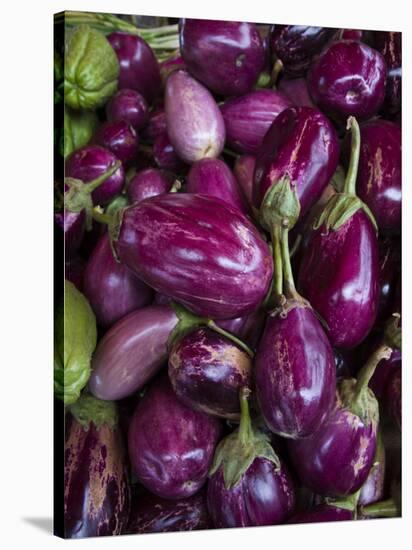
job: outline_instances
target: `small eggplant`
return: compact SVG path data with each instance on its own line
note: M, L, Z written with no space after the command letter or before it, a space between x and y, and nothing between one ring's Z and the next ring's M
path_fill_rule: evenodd
M147 124L143 130L141 135L148 143L153 143L157 136L161 135L167 132L166 115L164 109L161 107L156 108L149 115L149 119Z
M330 504L320 504L307 511L300 512L289 519L288 524L318 523L324 522L347 521L355 519L353 511Z
M139 202L147 198L169 192L172 185L171 179L165 173L158 169L152 168L147 168L147 169L137 172L129 182L127 186L127 195L131 204Z
M402 41L400 32L394 32L374 31L374 47L383 55L388 69L387 76L385 100L383 107L384 112L392 116L399 113L401 109L402 79Z
M314 104L310 97L307 85L307 82L305 78L295 78L293 79L282 79L279 84L278 89L285 95L289 98L293 105L300 107L308 107L315 108Z
M244 155L237 157L233 170L233 172L243 193L247 200L249 205L252 206L253 202L253 189L254 173L256 161L256 157L252 155Z
M221 431L221 426L218 419L188 408L177 399L168 379L164 376L155 381L147 391L137 407L130 425L128 439L129 456L133 470L139 482L155 495L170 499L179 499L189 497L198 492L206 481L208 472Z
M215 158L219 156L223 149L225 141L225 128L222 115L210 91L197 81L184 70L177 70L170 75L167 81L165 92L165 109L168 135L177 155L184 161L190 164L197 160L208 157Z
M182 19L179 26L180 46L180 51L186 66L191 74L210 89L215 94L226 96L237 96L250 92L256 83L265 63L265 54L262 40L256 25L252 23L242 22L193 19Z
M185 166L185 164L177 154L171 142L167 132L163 132L155 137L153 144L153 157L157 166L161 169L176 173L182 172Z
M106 106L106 110L107 120L111 122L115 121L124 120L129 124L137 131L144 127L148 121L149 117L149 110L148 105L143 95L135 90L126 88L118 91L109 101Z
M240 392L241 420L239 428L220 442L216 450L212 466L210 470L207 494L208 510L215 528L271 525L285 522L293 511L295 504L295 489L289 473L269 443L269 436L251 426L247 396L248 392L244 390Z
M135 129L126 120L119 120L115 121L108 121L102 124L97 130L94 136L93 141L97 144L109 150L127 167L133 162L137 154L139 140Z

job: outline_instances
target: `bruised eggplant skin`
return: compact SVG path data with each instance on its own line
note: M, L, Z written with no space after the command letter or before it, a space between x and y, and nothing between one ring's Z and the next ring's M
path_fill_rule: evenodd
M64 521L65 529L65 538L77 538L123 534L129 518L130 498L126 455L119 428L113 428L106 424L96 427L92 421L87 430L69 414L66 422L65 465Z

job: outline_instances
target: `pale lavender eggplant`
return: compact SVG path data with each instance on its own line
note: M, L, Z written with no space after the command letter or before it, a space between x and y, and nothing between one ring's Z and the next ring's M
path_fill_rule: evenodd
M255 359L254 370L256 392L261 411L267 425L272 432L288 438L297 439L310 436L319 429L328 417L335 403L336 371L333 350L319 321L312 309L307 304L290 301L285 306L284 311L276 311L268 316L264 332L260 340Z
M184 193L170 193L153 197L128 207L122 211L118 235L113 238L113 246L120 260L151 287L181 303L196 314L216 319L227 319L249 314L257 308L266 296L273 273L273 262L269 247L253 224L235 209L213 197Z
M355 519L352 511L350 510L327 504L320 504L309 510L297 513L293 517L289 519L288 524L316 523L342 521L347 521Z
M100 239L88 260L84 275L84 292L95 314L97 322L100 326L106 329L129 313L150 304L152 300L153 292L147 285L140 280L125 266L115 260L111 248L109 236L106 232Z
M215 158L219 156L223 149L225 141L225 128L223 118L215 100L207 88L197 81L186 70L177 70L172 73L167 80L165 92L165 107L167 130L170 141L177 154L181 159L189 164L206 157Z
M125 120L118 120L114 121L108 121L102 124L97 130L92 141L110 150L127 168L134 161L137 154L139 140L135 129Z
M153 143L156 137L163 134L167 132L166 115L163 107L158 107L149 114L149 119L147 124L143 130L141 135L148 143Z
M256 25L252 23L242 22L193 19L181 19L180 24L180 51L187 68L198 80L204 84L214 93L225 96L241 95L251 91L264 67L265 61L265 53L262 40Z
M240 187L250 206L253 204L253 191L254 173L256 161L256 157L252 155L243 155L237 157L233 170L233 172L237 180Z
M89 145L74 151L67 159L65 165L65 177L75 178L81 180L85 183L92 181L106 172L118 159L109 149L96 145ZM115 173L106 180L105 182L92 192L93 204L105 205L113 198L121 192L124 184L125 176L123 167L119 166Z
M289 79L283 78L280 82L278 88L283 94L287 96L294 105L299 107L299 106L315 108L315 106L309 94L306 78L299 78Z
M178 320L173 310L169 306L151 305L133 312L122 318L108 330L99 342L94 354L92 362L92 373L89 382L89 388L93 395L103 400L117 400L128 396L144 386L158 371L167 361L167 345L169 336L177 324Z
M171 142L167 132L163 132L155 137L153 144L153 157L157 166L161 169L176 173L182 172L185 168L185 164L177 154Z
M391 376L388 381L385 393L385 405L388 412L393 421L399 430L401 431L402 419L402 370L400 365Z
M145 126L149 119L149 110L148 105L143 95L135 90L126 88L118 91L109 101L106 106L107 121L113 121L124 120L132 126L137 131Z
M260 89L248 93L239 97L229 99L220 107L224 120L226 132L226 142L228 146L239 153L256 154L268 129L279 114L285 109L292 106L292 102L282 93L276 90L266 89Z
M213 454L221 432L221 426L219 420L203 413L191 409L182 404L175 395L167 376L163 376L154 382L147 391L137 407L130 425L128 439L129 456L133 470L139 482L155 495L165 498L176 499L190 497L199 491L206 481Z
M186 192L191 193L202 194L214 197L221 200L237 209L245 215L249 215L249 209L236 179L233 173L224 161L218 159L205 158L195 162L191 167L186 180Z
M172 180L161 170L153 168L147 168L147 169L137 172L129 182L127 186L127 195L131 204L142 201L147 198L168 192L172 185Z
M168 373L173 388L179 400L190 408L215 416L235 420L240 417L239 391L244 387L250 387L252 366L251 359L247 353L225 337L207 328L199 328L184 336L174 344L170 351Z
M319 108L329 116L338 122L344 123L349 115L355 116L359 120L366 120L378 113L384 101L387 70L384 58L379 52L359 41L343 40L332 43L328 48L327 47L312 65L308 73L308 88L312 99Z
M150 105L161 91L161 82L159 66L156 57L148 44L140 36L119 32L115 32L108 35L107 38L115 51L119 61L120 67L120 71L118 85L119 89L134 89L141 93Z
M383 107L384 112L392 116L401 112L402 86L402 41L400 32L394 32L376 31L373 33L374 41L373 39L374 46L384 57L387 67L387 76L385 100Z

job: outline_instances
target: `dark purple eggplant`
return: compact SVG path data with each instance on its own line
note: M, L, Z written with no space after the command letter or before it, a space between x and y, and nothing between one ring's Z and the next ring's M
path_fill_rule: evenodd
M384 496L385 478L385 467L386 463L385 458L385 450L380 432L378 434L376 452L374 461L367 478L360 491L357 504L360 506L365 506L382 500Z
M137 154L139 140L135 129L126 120L118 120L114 121L108 121L102 124L97 130L92 141L97 144L109 150L127 167L134 161Z
M394 32L374 31L374 46L384 57L387 67L387 76L385 100L383 107L384 112L389 115L393 115L399 113L401 109L402 79L402 53L401 32Z
M214 93L225 96L235 96L244 94L251 91L264 67L265 59L265 54L262 40L255 24L244 22L192 19L181 19L179 32L181 54L188 70Z
M130 425L128 441L129 455L133 470L139 482L154 494L163 498L178 499L189 497L198 492L206 481L208 472L221 431L221 426L218 419L191 409L182 404L175 395L167 376L163 376L151 385L138 405Z
M127 186L127 194L131 204L139 202L147 198L169 192L172 185L172 179L159 169L151 168L147 168L147 169L137 172L129 182Z
M208 328L202 327L184 336L176 342L170 350L168 374L173 388L180 401L192 409L216 416L236 420L240 418L239 392L242 387L250 387L251 379L252 362L250 356L231 341Z
M135 90L126 88L118 91L109 101L106 106L106 110L107 120L112 122L115 121L124 120L129 124L137 131L144 127L148 121L149 117L149 110L148 105L143 95Z
M240 392L241 420L239 428L222 440L217 447L210 473L207 492L208 508L214 527L237 527L271 525L285 522L295 508L295 489L291 478L286 467L280 460L270 444L268 435L252 426L250 418L246 391Z
M181 69L186 69L186 67L183 59L179 54L170 58L168 58L160 62L159 66L163 87L165 87L167 79L170 74L176 70Z
M307 85L307 82L305 78L295 78L293 79L282 79L279 84L278 89L285 95L289 98L293 105L300 107L308 107L315 108L314 104L310 97Z
M380 292L378 312L375 325L380 325L388 318L391 313L392 304L395 293L395 289L400 268L401 251L399 242L388 237L378 240L379 257L379 286Z
M65 427L66 438L65 449L64 534L65 538L78 538L109 535L118 535L124 533L129 518L130 496L126 454L117 421L117 412L114 403L102 402L90 396L84 395L70 408Z
M218 157L223 149L225 141L225 128L222 115L214 99L209 90L196 80L185 70L177 70L171 74L167 80L165 92L165 110L168 135L176 153L181 159L189 164L206 157L213 158Z
M386 409L396 426L401 432L402 416L402 370L400 365L390 377L386 388L385 397L385 403Z
M120 64L120 71L118 85L119 89L134 89L141 93L150 105L161 91L161 82L159 66L156 58L151 48L142 38L138 36L120 32L115 32L108 35L107 38L115 51Z
M71 255L65 262L65 280L68 280L73 283L80 292L83 292L83 287L84 275L86 264L82 257L76 254L77 255Z
M300 512L289 519L288 524L318 523L324 522L347 521L355 519L353 511L330 504L320 504L307 511Z
M348 116L353 116L360 120L366 120L378 113L384 101L387 70L384 58L379 52L359 41L343 40L332 43L328 48L326 48L310 68L307 79L309 92L316 105L329 116L340 123L344 123Z
M196 314L215 319L235 318L250 313L256 309L266 296L273 271L273 263L269 248L253 224L235 209L215 198L186 193L169 193L147 199L124 209L117 224L118 232L113 237L113 245L118 258L139 277L156 290L169 296L181 303Z
M343 192L334 194L329 200L312 226L300 264L298 284L299 291L307 298L313 307L326 323L328 336L333 346L345 349L353 348L365 339L375 322L379 302L377 229L375 220L367 207L356 195L355 189L360 146L360 130L355 118L351 117L349 121L352 134L352 152Z
M244 155L237 157L233 170L233 172L243 193L247 200L249 205L252 206L253 202L253 189L254 173L256 161L256 157L252 155Z
M55 213L54 218L56 223L60 228L64 235L65 251L66 256L70 258L70 257L77 252L82 242L84 236L86 221L86 216L84 211L76 212L71 212L66 210L64 211Z
M101 327L108 328L127 314L151 303L153 292L149 287L129 271L127 267L115 260L111 248L109 236L106 232L101 238L92 253L88 261L84 276L84 292L96 316L96 320Z
M144 139L150 143L153 143L156 137L163 134L167 132L166 115L164 109L161 107L159 107L150 113L148 122L141 134Z
M220 107L224 120L226 131L226 143L234 150L240 153L256 154L268 129L279 114L285 109L292 106L292 102L279 91L268 89L260 89L238 97L229 99Z
M373 375L369 384L376 397L380 400L384 399L385 392L391 377L394 373L401 365L401 351L396 349L395 348L390 358L382 360L378 365Z
M327 43L331 41L337 33L337 30L332 28L316 27L293 25L276 25L271 28L269 41L271 53L274 61L280 60L282 64L282 68L285 73L292 76L303 76L306 72L314 58L320 53Z
M341 35L341 39L346 40L361 40L363 36L364 32L364 31L357 29L342 29Z
M184 162L179 157L176 153L167 132L164 132L156 136L153 143L153 157L156 164L159 168L165 170L176 173L182 172L185 166Z
M194 163L191 167L186 180L186 192L191 193L202 194L214 197L221 200L237 209L245 215L248 215L249 209L240 188L234 175L228 166L221 159L216 159L204 158Z
M206 529L210 528L205 495L204 490L190 497L177 500L170 500L159 497L146 491L136 496L136 503L132 507L127 533L133 534L188 531Z

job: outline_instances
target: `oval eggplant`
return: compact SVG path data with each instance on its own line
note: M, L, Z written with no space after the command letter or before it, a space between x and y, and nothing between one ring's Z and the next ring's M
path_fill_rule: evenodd
M127 195L131 204L139 202L147 198L169 192L172 185L171 179L162 171L154 168L147 168L147 169L137 172L130 181L127 186Z
M315 106L309 94L306 78L296 78L292 79L282 79L279 84L278 89L285 95L286 95L295 106L301 106L315 108Z
M215 319L225 319L245 315L255 310L263 300L269 288L273 271L273 263L269 248L253 224L238 211L214 198L186 193L170 193L146 199L123 210L118 235L114 237L113 246L120 260L150 286L180 302L196 314Z
M313 523L336 521L346 521L355 519L352 511L350 510L327 504L320 504L307 511L304 511L294 515L287 523L290 524Z
M149 108L144 96L135 90L125 88L118 91L109 101L106 106L106 112L107 120L111 122L115 121L124 120L129 124L137 131L144 127L148 121L149 117Z
M151 379L167 360L167 341L178 320L173 310L167 306L152 305L138 310L124 317L109 329L99 342L92 360L92 374L89 381L89 389L96 397L106 400L117 400L126 397L141 388Z
M225 337L207 328L200 328L186 335L173 345L169 355L169 378L176 394L180 401L192 409L220 417L237 420L240 416L239 397L240 388L250 386L251 378L252 363L249 355Z
M178 156L188 164L206 157L214 158L219 156L223 149L225 141L225 128L222 115L211 93L201 84L192 77L184 70L177 70L170 75L167 81L165 93L165 108L167 129L170 140Z
M399 113L401 109L402 79L402 55L401 32L394 32L374 31L374 47L383 55L388 69L387 76L385 100L383 107L383 111L389 115L393 115Z
M130 165L137 155L138 143L138 137L134 128L125 120L119 120L115 121L109 121L102 124L97 130L92 141L111 151L126 167Z
M252 155L244 155L237 157L233 170L235 176L240 187L250 206L253 204L253 189L254 173L256 161L256 157Z
M225 96L241 95L250 91L256 83L265 63L265 54L262 40L255 24L243 22L191 19L181 19L179 33L181 54L188 70L214 93Z
M332 43L311 66L307 78L309 92L316 105L330 117L341 123L345 122L348 116L353 115L359 120L367 120L379 111L384 101L387 69L383 56L377 51L362 42L356 41L344 40Z
M177 499L188 497L198 492L205 483L215 448L221 432L221 427L218 419L188 408L177 399L167 377L160 377L147 391L137 407L130 425L128 439L129 455L133 470L141 484L154 494L164 498Z
M281 112L292 105L291 101L279 91L266 89L262 89L253 91L245 95L239 97L228 99L220 108L223 116L226 132L226 143L234 150L241 153L255 154L257 153L265 135L272 123Z

